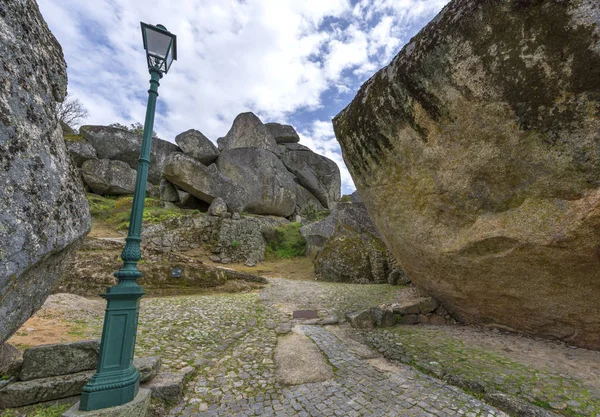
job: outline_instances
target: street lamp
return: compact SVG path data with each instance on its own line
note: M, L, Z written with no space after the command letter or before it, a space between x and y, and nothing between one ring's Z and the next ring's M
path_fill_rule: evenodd
M121 256L124 262L122 268L114 274L118 279L118 284L107 289L106 293L101 295L107 302L100 348L98 366L95 374L85 386L81 395L80 410L89 411L121 405L133 400L138 393L140 376L133 364L133 360L138 320L139 302L144 293L137 281L143 275L137 268L137 263L141 258L140 241L147 180L150 161L150 154L155 111L159 82L163 73L167 73L173 61L177 59L176 36L167 31L163 25L152 26L141 22L142 35L151 77L143 137L138 165L136 183L128 233L126 244Z

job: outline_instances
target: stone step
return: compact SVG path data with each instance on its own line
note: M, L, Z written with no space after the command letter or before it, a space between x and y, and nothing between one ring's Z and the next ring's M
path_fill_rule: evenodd
M23 381L13 383L6 386L0 390L0 409L18 407L79 395L84 386L93 375L95 371L91 370L66 375L54 376ZM140 382L148 382L158 374L161 364L160 357L147 357L135 359L134 364L140 373Z

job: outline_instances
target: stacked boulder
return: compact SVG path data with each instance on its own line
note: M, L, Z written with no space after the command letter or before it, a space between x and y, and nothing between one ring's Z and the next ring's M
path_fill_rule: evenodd
M198 130L190 129L175 137L176 145L157 138L153 139L149 178L149 193L155 192L153 185L159 186L156 192L164 202L178 205L182 207L207 209L216 201L219 207L218 212L239 213L243 212L284 217L300 215L306 210L317 211L332 209L341 196L341 180L339 168L334 162L299 144L300 137L292 126L275 123L263 124L257 116L250 112L237 115L227 136L217 139L218 147ZM84 180L92 192L102 195L124 195L134 193L137 164L142 136L119 128L99 126L81 126L81 138L68 140L67 145L73 160L80 169Z
M177 136L175 140L184 153L175 153L170 156L163 169L163 181L161 197L166 201L176 203L176 192L181 190L208 204L218 199L220 206L224 203L230 213L246 212L255 214L288 217L302 214L309 206L318 211L332 208L340 198L341 179L339 169L334 162L313 152L308 148L298 144L300 138L292 126L273 123L263 124L254 113L243 113L237 116L226 136L217 140L218 148L200 132L191 130Z
M318 222L301 227L300 232L307 242L307 253L314 261L316 279L335 282L366 283L407 283L404 273L394 260L371 221L364 204L355 195L354 202L341 202L336 205L330 216Z

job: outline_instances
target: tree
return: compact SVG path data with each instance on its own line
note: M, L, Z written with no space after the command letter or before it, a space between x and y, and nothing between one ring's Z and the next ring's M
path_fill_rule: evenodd
M56 104L56 113L58 121L63 123L73 128L78 125L89 116L89 113L80 100L67 94L64 101Z

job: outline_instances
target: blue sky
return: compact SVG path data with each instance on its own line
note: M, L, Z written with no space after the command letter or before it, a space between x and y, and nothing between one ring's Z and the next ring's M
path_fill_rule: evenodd
M182 0L177 2L162 0L38 0L44 18L63 47L68 67L69 93L82 101L91 114L85 124L99 124L143 122L149 80L138 22L161 23L178 36L178 60L161 82L158 112L154 127L161 138L172 141L177 134L192 128L198 129L213 141L227 133L235 116L243 111L252 111L265 122L291 123L301 135L301 143L334 160L341 168L343 193L354 191L352 180L344 164L330 120L352 100L359 87L379 69L387 64L418 31L441 10L448 0Z

